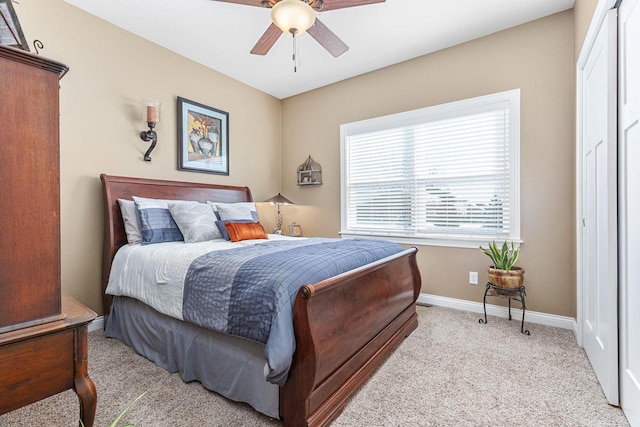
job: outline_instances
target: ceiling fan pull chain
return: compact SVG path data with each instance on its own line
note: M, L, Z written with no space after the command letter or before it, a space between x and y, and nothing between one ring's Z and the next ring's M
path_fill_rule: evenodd
M294 69L294 73L297 72L297 61L296 48L297 43L296 38L294 33L293 38L293 53Z

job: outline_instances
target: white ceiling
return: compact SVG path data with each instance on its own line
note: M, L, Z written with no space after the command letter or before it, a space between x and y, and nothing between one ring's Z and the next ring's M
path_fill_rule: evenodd
M292 40L289 35L282 35L266 56L253 55L248 53L270 24L270 9L228 3L212 0L66 0L67 2L120 27L262 91L281 99L432 52L568 9L573 8L574 0L388 0L382 3L318 13L323 23L351 48L340 57L334 58L309 35L304 34L298 38L298 71L293 73Z

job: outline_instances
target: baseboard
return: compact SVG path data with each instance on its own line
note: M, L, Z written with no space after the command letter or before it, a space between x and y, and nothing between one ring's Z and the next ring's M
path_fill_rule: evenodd
M89 322L88 327L88 332L91 332L99 329L103 331L106 319L106 316L98 316L100 317L96 317L93 321Z
M483 313L483 307L482 303L421 293L418 298L418 303L424 304L428 304L477 313ZM572 330L577 337L577 324L576 319L569 317L555 315L528 310L527 309L525 322L529 322ZM491 304L487 304L487 315L491 315L506 318L508 318L508 308ZM102 330L106 321L106 316L99 316L88 324L88 331ZM512 307L512 319L522 320L522 310L518 308Z
M484 313L482 303L421 293L418 298L418 303L428 304L472 312L479 313ZM576 333L577 326L575 318L549 314L528 310L526 310L526 315L525 322L528 322L572 330ZM487 315L508 318L508 308L490 304L486 304ZM522 320L522 310L512 306L511 314L513 319Z

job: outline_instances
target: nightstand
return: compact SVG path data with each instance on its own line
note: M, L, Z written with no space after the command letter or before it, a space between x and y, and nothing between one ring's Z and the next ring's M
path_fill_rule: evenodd
M96 317L96 313L63 293L62 298L62 311L63 319L35 326L15 330L0 334L0 415L69 389L74 389L80 400L80 417L86 427L92 427L94 420L97 397L96 389L87 372L87 324Z

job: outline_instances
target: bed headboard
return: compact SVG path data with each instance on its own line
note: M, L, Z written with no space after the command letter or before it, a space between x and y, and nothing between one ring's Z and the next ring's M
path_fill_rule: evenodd
M115 176L101 174L104 200L104 230L103 253L102 286L104 315L108 315L111 302L111 296L104 293L107 285L112 261L117 250L127 242L124 226L119 205L117 199L123 199L132 200L132 196L176 200L190 200L204 202L208 201L231 202L244 202L253 200L249 187L241 187L199 183L195 183Z

